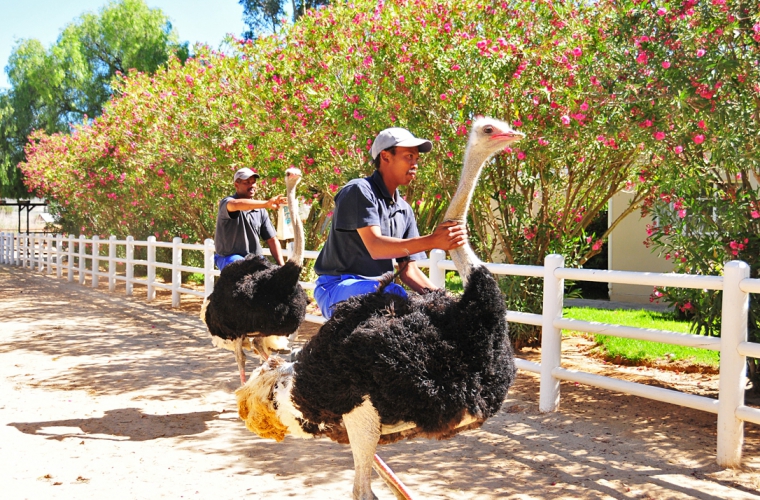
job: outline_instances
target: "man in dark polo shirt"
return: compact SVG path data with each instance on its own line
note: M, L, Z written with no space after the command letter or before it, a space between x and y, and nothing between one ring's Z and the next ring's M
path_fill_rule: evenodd
M263 250L259 240L263 239L268 245L274 259L279 265L283 265L284 261L276 235L266 209L276 209L287 200L282 194L266 200L253 200L255 184L260 175L249 168L241 168L234 175L235 195L226 197L220 202L217 217L215 235L215 250L214 261L218 269L222 270L227 265L234 261L244 259L247 254L263 255Z
M397 191L398 186L407 185L416 179L418 156L433 149L430 141L414 137L408 130L401 128L388 128L379 133L372 146L371 151L376 170L371 176L350 181L336 195L331 227L327 240L315 263L315 271L318 275L314 295L324 317L330 318L334 304L354 296L375 291L379 284L378 279L385 273L393 270L393 259L400 263L400 279L415 292L436 288L414 262L427 257L424 252L436 248L448 250L460 247L466 242L467 235L466 226L452 222L442 223L430 235L420 236L412 209ZM406 296L404 288L396 284L390 284L385 291Z

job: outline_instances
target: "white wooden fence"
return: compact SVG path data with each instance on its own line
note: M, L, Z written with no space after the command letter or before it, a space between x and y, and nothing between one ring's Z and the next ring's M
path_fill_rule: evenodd
M738 260L726 263L724 276L691 275L668 273L648 273L564 268L564 258L559 255L548 255L543 266L485 264L493 274L543 278L543 314L508 311L507 321L542 326L541 364L521 359L516 360L519 369L540 374L539 410L543 412L553 412L559 409L561 380L567 380L717 414L717 463L722 466L738 466L741 461L744 421L760 425L760 410L744 406L746 357L760 358L760 344L747 342L749 293L760 293L760 279L749 279L749 265ZM160 242L150 236L147 241L136 241L130 236L124 240L77 237L57 235L32 235L0 232L0 264L27 267L50 275L54 270L60 279L65 271L68 281L73 282L75 272L81 285L89 275L92 287L98 287L100 277L108 280L109 290L113 291L117 281L125 281L127 295L132 295L135 284L146 286L148 302L154 299L156 287L172 291L172 307L179 307L182 293L204 297L211 293L215 276L219 275L213 264L214 243L209 238L202 244L184 244L179 237L170 242ZM719 399L714 399L583 372L561 368L561 333L564 329L702 348L720 352ZM566 319L562 317L564 279L723 291L721 338ZM445 259L445 252L433 249L429 259L417 263L429 269L431 281L439 287L445 286L445 270L456 270L452 262ZM205 274L204 292L181 287L181 272ZM203 268L183 265L183 250L203 252ZM156 248L172 248L172 262L156 261ZM156 281L156 268L170 269L172 277L171 284ZM146 247L147 259L134 259L135 247ZM134 278L135 265L146 266L146 278ZM307 315L307 321L324 323L322 316ZM316 258L318 251L305 251L305 258ZM301 283L305 289L314 289L314 283ZM123 264L123 270L117 273L117 264ZM101 272L101 264L108 269Z

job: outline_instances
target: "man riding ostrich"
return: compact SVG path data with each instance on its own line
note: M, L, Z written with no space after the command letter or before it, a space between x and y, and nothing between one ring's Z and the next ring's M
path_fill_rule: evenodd
M301 177L301 171L295 168L286 169L285 177L288 204L294 229L294 247L292 255L284 265L279 266L262 257L250 254L245 259L234 261L224 267L211 295L207 299L201 311L201 317L207 325L214 345L234 352L242 384L246 382L244 348L252 350L264 360L268 358L272 350L280 348L287 337L296 333L304 319L308 299L299 282L303 262L304 244L303 229L298 210L298 204L295 192Z
M332 316L303 348L296 363L287 363L276 357L271 358L255 371L247 384L236 391L240 415L248 428L261 436L282 440L287 433L304 438L323 436L351 445L355 466L354 499L375 499L370 483L372 462L377 445L413 437L448 438L463 430L478 427L499 409L515 376L513 353L507 333L506 306L497 282L468 246L449 251L465 283L463 295L455 298L444 290L405 297L391 293L383 293L384 282L376 292L353 297L336 305ZM482 117L473 124L466 151L460 183L446 215L447 220L464 221L474 189L482 169L491 156L524 136L502 121Z

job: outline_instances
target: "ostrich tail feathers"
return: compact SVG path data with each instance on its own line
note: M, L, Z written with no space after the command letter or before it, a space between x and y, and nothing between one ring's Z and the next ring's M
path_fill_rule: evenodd
M383 293L385 288L394 281L395 276L394 272L390 271L382 275L379 281L380 284L377 290L377 293Z

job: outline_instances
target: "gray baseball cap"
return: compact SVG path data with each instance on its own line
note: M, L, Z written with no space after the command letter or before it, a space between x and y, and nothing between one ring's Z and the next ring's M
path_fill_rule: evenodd
M258 173L247 167L243 167L236 171L234 175L234 181L249 179L252 175L255 178L259 178L260 176Z
M412 133L405 128L388 128L380 132L375 139L371 149L372 160L376 159L380 152L393 146L410 147L418 147L420 153L426 153L431 151L432 147L431 141L415 137Z

